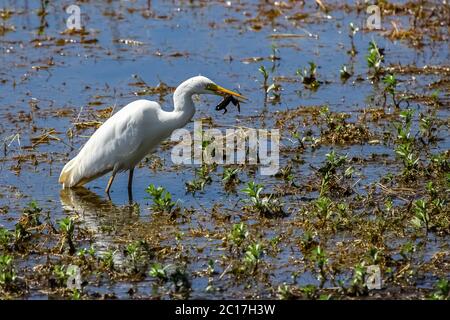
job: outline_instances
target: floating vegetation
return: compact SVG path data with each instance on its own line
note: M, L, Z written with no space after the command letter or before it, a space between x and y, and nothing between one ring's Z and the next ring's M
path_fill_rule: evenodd
M0 299L297 299L449 299L450 245L449 176L450 169L448 27L449 5L428 0L403 2L378 1L383 29L373 31L365 27L367 2L305 1L222 2L215 4L205 1L168 3L158 2L80 2L82 28L66 29L64 8L44 0L32 8L19 8L13 1L0 9L0 75L2 170L0 189ZM180 79L199 74L237 88L250 99L239 112L215 112L217 97L192 97L198 108L193 120L201 119L209 128L227 133L216 143L245 142L233 150L247 154L251 147L246 135L253 129L280 129L279 170L275 175L260 175L261 156L232 164L175 165L171 160L172 141L168 141L136 167L133 204L127 200L125 174L119 175L110 200L103 196L104 177L72 190L61 190L56 182L63 164L75 154L93 132L123 106L136 99L159 100L165 111L172 108L172 94ZM212 141L203 141L202 151L205 155ZM192 140L182 142L192 152ZM196 133L191 122L185 128ZM195 34L197 41L186 41Z

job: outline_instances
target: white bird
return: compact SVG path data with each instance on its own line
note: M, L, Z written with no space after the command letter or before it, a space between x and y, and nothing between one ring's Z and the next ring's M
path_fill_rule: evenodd
M211 94L223 96L231 95L241 99L246 99L242 95L219 86L209 79L201 75L187 80L177 87L173 95L174 105L174 110L170 112L164 111L157 102L146 100L138 100L128 104L102 124L89 139L76 157L67 163L60 174L59 181L64 188L69 188L81 186L108 173L112 172L105 191L108 195L116 173L129 170L128 191L131 200L132 194L132 184L134 168L144 157L152 151L177 128L184 127L191 119L195 112L195 106L191 96L195 94Z

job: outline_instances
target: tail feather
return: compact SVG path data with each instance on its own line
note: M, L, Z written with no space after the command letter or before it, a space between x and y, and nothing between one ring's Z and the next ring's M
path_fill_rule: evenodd
M77 164L77 157L75 157L66 164L62 170L59 179L59 183L63 185L63 188L69 188L75 186L77 182L76 179L75 175L74 175Z
M78 157L75 157L66 164L62 170L59 179L59 183L63 185L63 188L69 188L81 186L89 182L102 176L111 170L111 168L106 168L103 170L96 172L91 172L91 174L86 174L80 165Z

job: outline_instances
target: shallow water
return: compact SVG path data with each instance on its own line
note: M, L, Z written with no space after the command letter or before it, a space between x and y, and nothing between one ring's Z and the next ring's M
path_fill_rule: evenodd
M329 105L330 111L350 113L352 120L359 118L362 110L375 105L366 99L375 93L375 88L367 78L366 52L369 41L373 39L385 50L385 65L446 66L450 64L448 41L429 41L419 50L409 45L407 41L391 41L378 32L363 31L356 33L355 42L358 53L352 60L346 52L350 46L347 27L350 21L362 26L366 14L337 9L325 14L313 3L280 9L281 15L271 20L261 12L277 7L257 0L243 3L215 1L148 1L123 2L90 1L81 3L82 24L89 33L84 39L97 39L95 43L83 44L79 35L64 35L67 1L51 2L47 9L46 24L37 16L40 1L17 1L5 0L0 5L12 11L11 18L2 22L16 29L0 36L0 138L5 146L0 168L0 207L8 207L7 214L0 214L0 226L12 230L26 203L35 200L55 221L67 215L79 214L81 226L94 231L95 247L100 251L110 247L119 247L121 242L161 236L161 247L183 246L191 259L187 269L192 272L206 268L208 260L220 258L224 251L221 239L191 235L190 230L200 228L214 232L229 229L231 223L247 219L242 211L242 193L228 195L221 182L221 165L212 176L213 182L194 195L186 193L185 182L192 180L195 174L193 165L175 169L170 159L170 148L159 149L135 171L133 198L139 206L139 216L130 212L126 190L127 174L116 177L111 193L112 203L107 201L103 192L108 176L102 177L86 186L93 194L69 195L62 193L57 182L60 171L66 162L75 155L94 129L75 130L72 140L66 134L76 121L105 120L98 117L97 111L113 105L115 111L139 97L160 101L166 111L172 108L171 95L152 95L137 97L135 93L143 89L132 85L136 74L152 87L162 82L173 88L187 78L201 73L224 87L238 90L250 99L242 105L240 114L230 105L227 115L213 110L218 101L215 97L201 97L194 120L209 116L220 129L236 126L273 128L277 112L304 106ZM320 167L331 148L350 157L368 157L373 154L386 154L387 159L395 159L392 146L363 144L325 146L302 153L303 164L294 167L296 181L307 181L313 172L311 166ZM305 89L299 81L282 82L281 102L265 104L259 65L264 65L273 75L297 79L295 71L306 66L310 60L318 65L319 79L324 82L315 93ZM193 276L191 298L208 298L275 297L265 284L253 284L249 288L226 277L216 281L221 291L207 294L208 277ZM152 213L149 207L151 203L145 190L150 183L166 188L181 207L197 209L188 222L174 222ZM270 279L273 285L291 281L296 267L290 263L292 259L299 259L303 256L291 246L281 244L281 251L274 257L266 256L274 268ZM105 280L98 286L84 288L88 292L113 292L120 297L127 297L127 290L133 286L141 296L153 296L156 282L148 277L139 283ZM377 181L391 171L398 171L398 165L373 162L368 165L354 165L361 179L354 187L363 195L366 186ZM430 94L427 84L446 77L442 74L418 75L399 75L399 90ZM251 216L247 223L254 224L267 239L283 234L295 214L284 219L263 222ZM242 172L239 178L244 182L254 179L266 185L268 191L281 183L279 179ZM317 197L317 192L305 192L301 196L285 196L286 205L295 208ZM437 131L441 140L430 149L434 153L448 150L450 146L448 127ZM449 116L449 93L447 84L438 96L445 107L439 108L438 117L445 121ZM425 247L427 256L448 248L449 240L446 236ZM51 129L55 130L54 136L59 139L33 146L32 139ZM352 64L355 75L344 84L339 80L339 67ZM223 215L230 215L229 221L223 224L210 217L210 209L219 203ZM318 283L309 270L298 277L298 284ZM287 18L298 12L310 14L305 20L296 21ZM260 17L261 30L253 29L248 17ZM17 156L36 155L37 163L27 160L21 161L19 170ZM293 33L300 37L274 39L270 35ZM38 289L29 293L32 298L44 298L47 294ZM162 158L162 167L151 171L149 163ZM280 60L270 61L273 44L277 47ZM115 232L107 233L101 231L103 225L114 225ZM281 153L281 166L285 165L292 155ZM418 111L425 106L413 101L410 106ZM383 26L389 31L391 16L383 20ZM292 144L284 131L281 141L286 145ZM139 41L139 45L120 43L123 39ZM262 61L247 63L246 58L263 57ZM180 241L175 240L174 234L185 233ZM407 18L399 16L394 19L407 23ZM337 234L335 239L345 239L345 234ZM425 277L422 284L429 287L429 279ZM32 266L39 258L25 262ZM57 39L68 39L62 46ZM220 274L226 266L217 266ZM194 126L191 122L187 127L192 132ZM174 262L169 256L163 263ZM354 81L359 74L364 81ZM43 24L42 35L37 34ZM236 190L244 188L243 182ZM197 246L203 249L196 253Z

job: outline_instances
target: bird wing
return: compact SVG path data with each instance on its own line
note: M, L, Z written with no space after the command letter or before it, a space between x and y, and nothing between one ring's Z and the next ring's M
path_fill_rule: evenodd
M61 173L59 181L65 187L70 187L82 185L103 175L111 171L117 172L122 170L126 170L129 166L133 167L140 159L136 159L135 155L137 150L142 146L145 136L144 132L148 129L149 124L145 120L145 114L149 109L156 111L161 107L155 102L144 100L139 100L129 104L116 113L98 128L84 146L76 157L66 164Z

